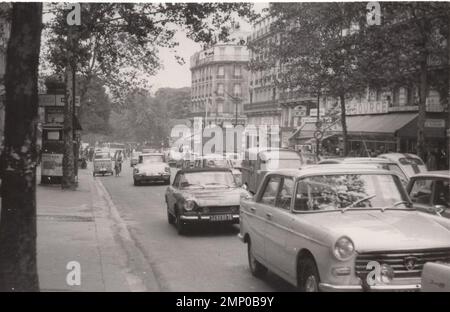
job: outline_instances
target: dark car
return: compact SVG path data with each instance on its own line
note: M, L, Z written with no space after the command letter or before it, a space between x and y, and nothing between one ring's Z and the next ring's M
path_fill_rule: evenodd
M207 223L239 223L239 203L241 195L248 194L245 190L237 186L230 169L222 168L195 168L191 169L184 169L177 172L172 185L168 187L165 196L167 208L168 223L176 225L179 234L185 233L186 225L190 224Z

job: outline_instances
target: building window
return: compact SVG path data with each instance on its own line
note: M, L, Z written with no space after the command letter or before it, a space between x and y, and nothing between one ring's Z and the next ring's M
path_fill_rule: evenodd
M225 54L225 47L220 47L219 50L219 54L220 56L224 56Z
M222 96L224 95L224 85L221 83L220 82L217 86L217 95Z
M251 105L253 101L253 91L249 91L249 101Z
M403 87L399 89L399 99L398 97L399 106L405 106L407 104L408 98L407 89Z
M235 65L234 68L234 76L237 77L241 77L241 66L239 65Z
M239 97L241 96L241 85L239 84L234 84L233 93L234 96Z
M225 73L224 75L224 66L218 66L218 70L217 75L219 77L224 77Z

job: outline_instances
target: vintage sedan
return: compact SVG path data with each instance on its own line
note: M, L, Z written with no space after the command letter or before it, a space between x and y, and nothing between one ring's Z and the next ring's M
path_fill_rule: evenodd
M134 166L133 175L134 186L144 183L159 182L163 182L168 185L170 182L170 168L164 161L164 155L161 153L148 153L139 155L138 164Z
M240 212L241 217L239 238L247 244L249 266L253 275L260 276L269 269L303 291L335 291L420 290L423 265L427 262L450 261L450 220L414 210L398 176L392 172L369 165L336 165L308 166L298 170L275 170L266 175L255 196L241 199Z
M441 170L439 171L429 171L412 176L410 181L407 187L407 191L413 203L413 206L419 210L430 213L450 218L450 171L446 170Z
M94 178L97 174L106 175L104 174L109 174L113 175L113 161L111 155L109 151L98 151L94 153L93 164L93 174Z
M396 162L407 176L409 179L412 175L428 171L426 166L422 159L418 156L414 154L406 153L384 153L386 154L381 154L376 157L387 159Z
M239 202L241 196L248 196L247 191L238 187L235 183L231 170L224 168L195 168L191 169L184 169L177 172L172 185L167 188L165 198L167 209L168 223L175 224L179 234L185 233L187 225L191 224L206 223L239 223Z

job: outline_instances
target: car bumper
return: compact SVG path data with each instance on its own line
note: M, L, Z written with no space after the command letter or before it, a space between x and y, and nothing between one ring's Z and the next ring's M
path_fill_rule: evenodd
M421 287L420 283L415 284L395 285L392 284L390 285L378 285L372 286L366 291L380 292L387 291L385 292L406 291L420 291ZM335 285L324 283L319 283L319 290L326 292L360 292L365 291L361 285Z
M148 181L146 182L162 181L166 181L170 180L170 175L168 174L166 175L135 175L134 178L136 181L143 182Z
M239 223L239 214L232 214L232 218L228 220L224 220L216 221L211 220L211 215L191 215L193 216L185 215L181 215L180 218L182 220L186 223L203 223L207 222L214 223Z

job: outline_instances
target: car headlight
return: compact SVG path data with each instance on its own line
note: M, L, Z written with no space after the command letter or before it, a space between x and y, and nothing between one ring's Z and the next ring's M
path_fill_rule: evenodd
M192 211L194 209L196 205L194 201L192 200L187 200L186 202L185 200L184 207L183 205L184 210L188 211Z
M353 256L355 250L354 245L351 239L347 237L343 236L336 241L334 245L333 252L333 253L337 260L343 261L347 260Z

